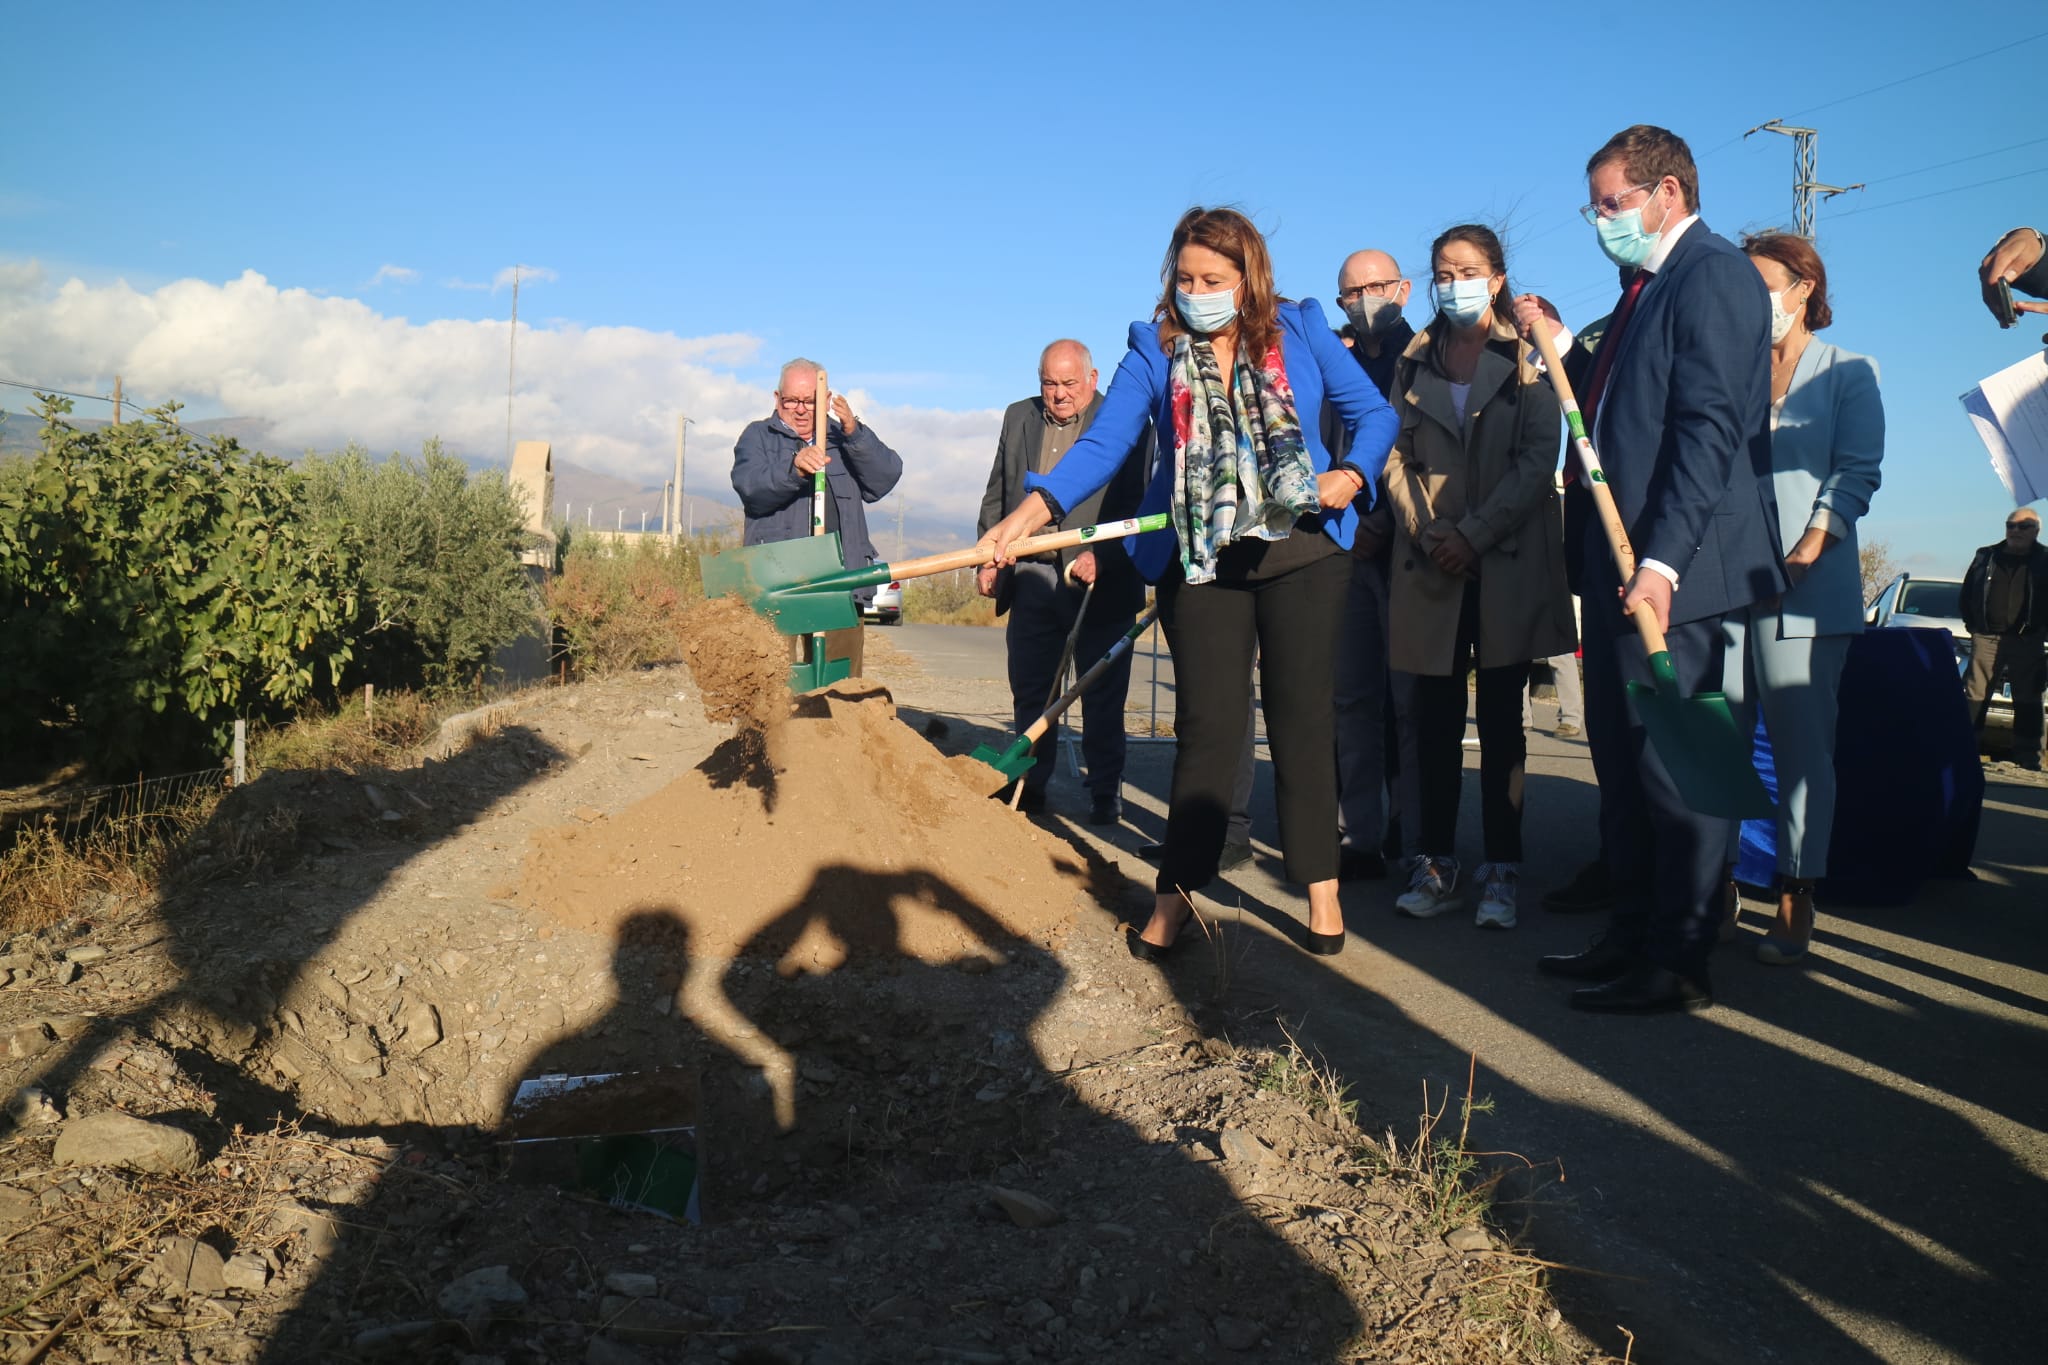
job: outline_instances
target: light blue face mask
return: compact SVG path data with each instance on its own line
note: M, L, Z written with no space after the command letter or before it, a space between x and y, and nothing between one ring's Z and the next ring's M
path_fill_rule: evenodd
M1476 324L1485 313L1492 301L1491 276L1477 279L1462 279L1433 285L1437 310L1454 326L1468 328Z
M1645 232L1642 227L1642 212L1660 191L1654 191L1643 206L1626 210L1611 217L1596 219L1595 226L1602 251L1618 266L1629 269L1639 268L1654 250L1662 235L1662 229L1656 232Z
M1236 318L1235 288L1211 293L1193 294L1176 288L1176 303L1181 316L1189 328L1198 333L1212 334L1228 326Z

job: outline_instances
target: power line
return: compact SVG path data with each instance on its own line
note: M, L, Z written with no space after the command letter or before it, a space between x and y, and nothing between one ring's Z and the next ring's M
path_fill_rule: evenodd
M2048 164L2028 170L1876 205L1871 205L1835 215L1830 222L1836 222L1863 214L1910 204L2048 172Z
M2011 41L2000 46L1901 77L1864 90L1792 112L1785 118L1796 118L1846 103L1964 65L1993 56L2048 37L2048 29L2038 33ZM1717 145L1699 157L1701 161L1743 141L1741 135ZM1850 216L1842 214L1835 217Z
M2048 137L2042 137L1996 149L1960 157L1912 170L1881 177L1865 182L1866 187L1922 174L1976 160L2004 154L2016 150L2048 142Z
M1965 57L1852 94L1794 112L1790 117L1796 117L1830 108L1961 66L2048 37L2048 29L2023 38L2017 39L1992 49Z
M99 395L70 392L44 385L4 379L0 379L0 385L26 390L31 392L52 394L56 396L83 400L110 403L114 401L111 395Z

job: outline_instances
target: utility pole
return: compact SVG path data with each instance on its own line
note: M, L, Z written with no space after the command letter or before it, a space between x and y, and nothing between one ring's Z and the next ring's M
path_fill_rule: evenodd
M672 494L674 514L670 517L671 543L676 543L675 530L680 527L684 493L686 430L689 420L685 414L679 412L677 421L675 462Z
M1795 198L1795 232L1810 241L1815 238L1814 204L1816 193L1823 199L1865 187L1861 182L1847 186L1837 186L1819 182L1816 177L1817 129L1789 126L1776 118L1749 130L1743 135L1745 139L1755 132L1767 131L1793 137L1795 146L1794 194Z
M512 290L511 331L508 349L507 431L505 452L508 466L513 455L513 419L514 385L516 377L516 345L518 300L520 276L520 267L515 263Z
M112 399L113 423L118 426L122 420L123 392L122 378L118 373L115 378L113 398Z

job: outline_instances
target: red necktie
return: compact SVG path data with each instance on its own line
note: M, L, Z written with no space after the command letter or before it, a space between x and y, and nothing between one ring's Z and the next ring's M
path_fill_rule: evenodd
M1581 405L1585 423L1589 432L1593 427L1598 404L1618 348L1618 343L1651 272L1638 270L1630 280L1610 323L1600 341L1598 356Z

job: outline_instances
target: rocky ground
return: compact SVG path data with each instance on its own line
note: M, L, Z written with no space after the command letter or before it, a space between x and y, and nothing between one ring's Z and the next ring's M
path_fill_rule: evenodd
M965 926L961 935L798 960L784 938L731 946L697 931L699 902L659 903L582 928L520 891L523 860L559 833L617 821L709 766L731 730L708 722L687 673L659 670L529 696L492 714L458 753L385 771L267 774L224 803L160 902L103 901L0 951L0 1095L12 1096L0 1141L0 1332L15 1360L877 1361L1595 1360L1547 1300L1538 1265L1485 1223L1461 1173L1455 1105L1433 1131L1409 1115L1356 1115L1337 1082L1291 1046L1277 1017L1227 990L1228 963L1170 979L1127 957L1120 928L1146 896L1051 826L1024 827L1057 864L1031 885L1064 888L1062 921L1017 933L972 872L974 850L931 846L881 890ZM665 1161L696 1162L701 1224L646 1208L651 1192L535 1174L505 1119L523 1077L654 1072L683 1082L582 1117L595 1129L674 1130ZM720 844L743 832L683 828L676 840ZM730 868L698 898L747 893ZM881 644L871 673L904 667ZM972 744L956 717L948 751Z

